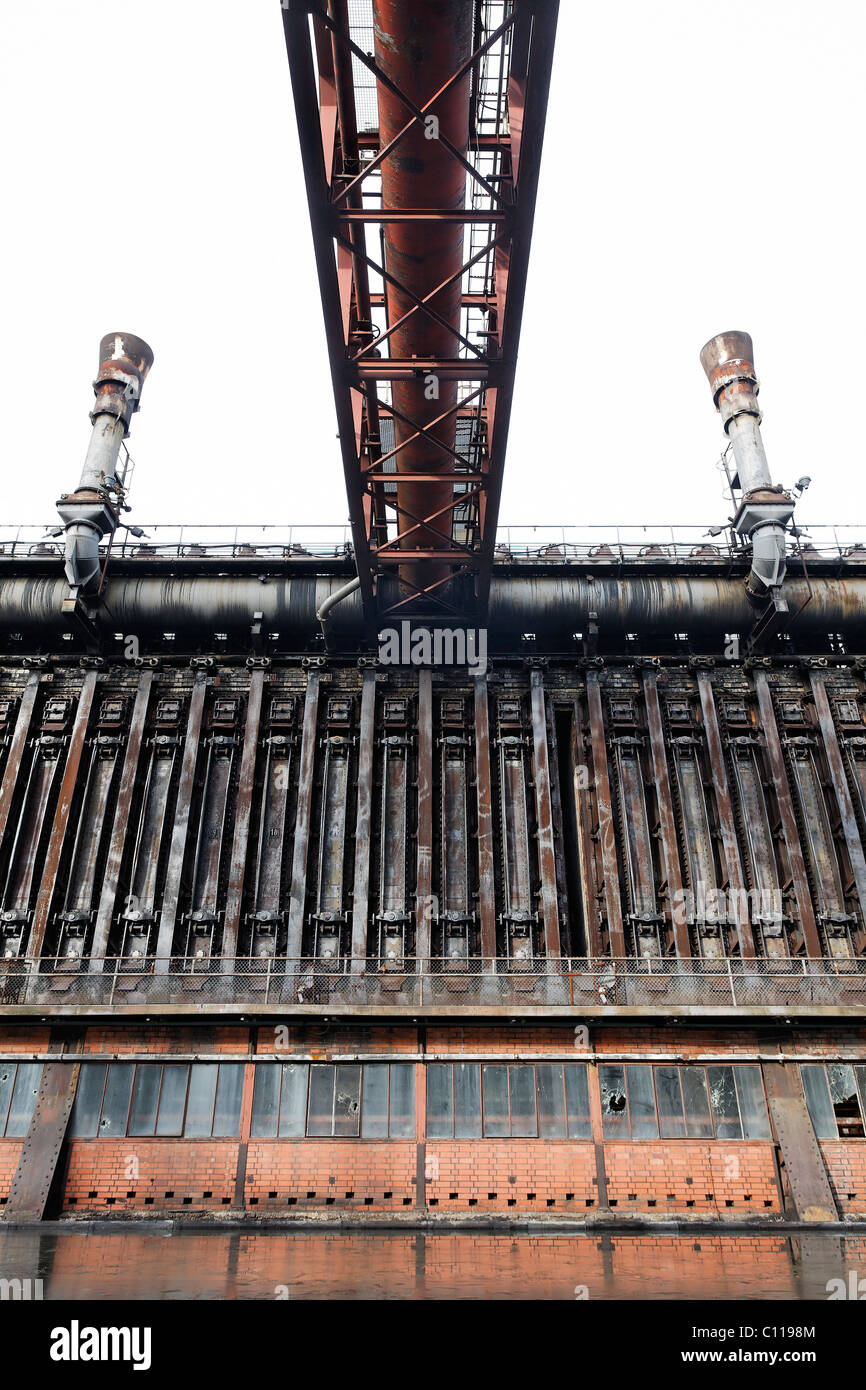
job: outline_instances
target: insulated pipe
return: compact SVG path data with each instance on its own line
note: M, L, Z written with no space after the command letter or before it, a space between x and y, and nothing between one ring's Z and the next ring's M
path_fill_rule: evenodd
M145 342L131 334L110 333L100 343L100 365L94 385L95 403L90 416L93 428L78 487L74 493L62 495L57 504L59 514L65 523L65 571L70 585L77 590L85 590L93 584L100 570L99 544L103 536L117 528L118 508L113 497L122 493L115 473L121 444L128 433L132 414L138 409L142 387L153 361L153 353Z
M793 501L783 489L773 485L760 431L761 413L757 400L759 385L755 370L752 339L746 332L730 331L716 336L703 346L700 357L727 435L731 442L743 500L734 521L735 529L752 540L752 568L746 586L752 597L760 599L781 586L786 572L785 525L793 515Z
M470 56L474 6L465 0L373 0L376 61L389 79L419 107L423 107ZM387 209L461 209L465 206L466 172L437 136L437 128L465 157L468 146L470 97L469 74L451 87L429 114L436 120L416 123L382 164L382 203ZM454 330L460 327L461 278L458 273L464 261L464 225L433 220L413 223L387 222L384 229L386 269L409 291L408 295L387 282L385 288L389 325L413 309L412 295L421 300L453 275L458 277L431 301L431 306ZM394 408L411 420L426 427L457 404L457 383L422 377L392 384ZM458 340L449 329L419 310L388 339L392 357L456 358ZM451 534L453 484L397 482L398 524L402 533L415 525L414 518L438 516L433 525L447 536ZM395 460L398 475L452 471L453 458L423 436L400 448ZM412 119L407 106L380 82L378 86L379 136L382 148ZM431 560L401 567L401 576L421 589L446 577L449 567ZM446 543L431 529L423 526L401 543L401 549L442 549ZM452 450L457 439L454 414L431 432ZM395 446L410 438L415 430L395 417Z
M325 645L326 651L331 649L333 645L328 619L331 609L351 594L360 588L360 578L356 576L350 581L335 591L332 591L317 609L316 617L320 624Z
M530 576L493 575L488 626L488 651L513 653L521 648L521 633L534 632L537 648L580 655L576 632L586 634L590 613L595 613L602 637L619 642L627 632L641 632L651 652L653 636L687 630L694 647L721 651L726 634L750 632L755 614L740 577L715 574L684 574L679 570L669 575L584 575L538 574ZM112 633L124 632L157 639L164 631L176 632L180 649L187 633L198 648L214 630L241 644L248 639L256 611L264 613L265 632L279 632L279 651L303 650L321 632L317 616L327 598L346 585L343 577L285 577L197 576L188 578L147 574L146 564L141 575L108 575L95 621L110 643ZM866 577L860 572L844 578L812 567L808 580L792 577L785 583L793 632L801 642L814 635L825 651L828 632L845 632L855 642L862 632L866 607ZM3 578L0 569L0 634L19 633L29 642L66 631L61 605L68 589L62 578L52 576ZM330 623L339 648L360 650L365 637L359 594L346 596L330 613Z

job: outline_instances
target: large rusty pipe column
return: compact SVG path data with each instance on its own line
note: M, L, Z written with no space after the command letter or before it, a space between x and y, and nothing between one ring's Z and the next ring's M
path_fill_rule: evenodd
M419 107L423 107L466 61L471 53L473 5L466 0L374 0L375 56L384 73ZM392 210L413 208L462 209L465 201L466 172L436 135L436 123L418 121L382 165L383 206ZM420 300L459 271L464 261L464 226L458 222L426 221L418 223L388 222L385 226L385 269ZM390 353L395 357L456 358L457 338L447 328L419 310L390 336ZM419 380L393 383L393 400L396 411L425 427L456 405L457 383ZM446 509L454 496L451 482L403 483L397 489L399 530L407 531L419 518L441 513L432 526L450 535L452 515ZM468 74L452 86L431 112L441 133L465 156L468 147L470 79ZM423 437L406 444L395 456L400 475L450 471L453 461L445 451ZM411 117L406 105L380 83L378 90L380 141L382 148L395 137ZM461 286L459 276L430 302L440 317L459 331ZM447 565L421 560L401 568L401 577L422 588L446 576ZM389 324L393 324L412 309L414 300L391 284L385 286ZM445 544L432 528L417 529L400 546L404 549L440 549ZM453 414L433 431L436 437L453 450L457 436ZM395 443L397 447L415 431L395 417Z

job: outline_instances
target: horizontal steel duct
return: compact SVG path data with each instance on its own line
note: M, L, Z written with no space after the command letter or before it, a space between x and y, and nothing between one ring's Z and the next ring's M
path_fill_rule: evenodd
M533 633L539 646L554 644L557 650L574 650L574 633L585 633L592 613L601 638L688 632L690 639L722 647L726 633L748 634L755 617L740 577L701 575L621 575L595 578L561 573L493 578L488 629L490 650L514 651L524 633ZM346 583L344 576L270 577L264 582L249 576L117 577L107 579L96 621L101 632L148 637L166 632L195 633L197 646L208 632L244 639L261 613L262 631L280 633L280 646L306 645L321 632L316 613L328 596ZM788 579L784 591L792 616L791 628L800 638L860 628L866 608L866 577L823 577L812 574L809 581ZM66 627L60 607L69 590L62 576L0 579L0 632L62 632ZM361 644L363 635L360 598L354 593L334 608L331 619L336 647ZM447 616L437 622L448 627Z

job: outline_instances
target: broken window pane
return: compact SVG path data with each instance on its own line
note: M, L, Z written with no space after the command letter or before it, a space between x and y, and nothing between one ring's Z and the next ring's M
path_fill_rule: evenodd
M68 1132L70 1138L93 1138L97 1136L106 1072L105 1064L86 1063L81 1066L78 1084ZM12 1069L3 1063L0 1067L0 1135L4 1131L5 1117L2 1090L4 1079ZM11 1097L11 1087L6 1083ZM8 1097L5 1104L8 1108Z
M591 1126L589 1106L587 1070L585 1064L565 1064L564 1069L567 1116L568 1138L587 1139L591 1138Z
M186 1137L209 1137L212 1132L213 1117L218 1069L217 1063L192 1064L184 1132Z
M627 1097L625 1088L624 1067L607 1065L599 1067L599 1074L604 1136L612 1138L629 1138Z
M281 1067L269 1063L256 1066L250 1133L253 1138L274 1138L277 1134L277 1130L280 1093Z
M212 1131L213 1137L235 1137L239 1134L241 1107L245 1068L243 1064L220 1064Z
M853 1067L849 1064L837 1063L827 1063L826 1068L831 1097L840 1137L845 1138L863 1137L863 1125L854 1077Z
M309 1099L308 1106L307 1134L312 1137L330 1137L333 1133L335 1067L327 1065L311 1065L310 1070Z
M626 1077L631 1130L631 1137L636 1140L659 1138L659 1133L653 1089L652 1070L649 1066L627 1066Z
M389 1130L391 1138L413 1138L415 1134L415 1069L412 1064L400 1063L390 1065L390 1113Z
M675 1066L656 1066L654 1070L658 1101L660 1133L662 1138L679 1138L685 1136L686 1130L683 1109L680 1069Z
M455 1063L453 1067L454 1079L454 1137L459 1138L475 1138L482 1136L481 1108L480 1065L474 1064Z
M22 1063L18 1064L7 1122L6 1131L7 1137L23 1137L27 1134L36 1102L42 1071L42 1063Z
M184 1113L189 1072L189 1066L174 1064L164 1066L156 1131L157 1136L180 1136L183 1132Z
M356 1064L342 1064L335 1067L334 1135L340 1137L358 1137L360 1129L361 1067Z
M99 1134L106 1137L120 1137L127 1134L131 1097L136 1065L128 1063L111 1063L108 1068L99 1127Z
M132 1136L153 1136L155 1131L156 1117L162 1067L155 1064L141 1064L136 1067L136 1071L128 1133Z
M712 1112L715 1122L716 1138L721 1139L742 1139L742 1132L732 1066L707 1068L707 1074Z
M537 1097L539 1136L543 1138L566 1138L566 1118L563 1079L563 1069L561 1064L538 1064L536 1070Z
M691 1066L679 1068L686 1122L686 1133L689 1138L713 1138L713 1125L710 1110L705 1070L701 1067Z
M363 1138L388 1138L388 1113L389 1067L387 1063L364 1064L363 1073L363 1083L361 1133Z
M741 1065L734 1068L744 1139L771 1139L771 1134L760 1068L752 1065Z
M800 1065L800 1072L807 1106L817 1138L835 1140L838 1136L837 1126L826 1073L823 1065Z
M286 1064L274 1070L282 1073L278 1128L279 1138L295 1138L304 1137L307 1108L307 1089L308 1067L304 1064Z
M503 1065L485 1065L482 1069L483 1080L484 1130L485 1137L501 1137L509 1135L508 1079L508 1068Z
M429 1064L427 1068L427 1135L431 1138L449 1138L453 1136L452 1070L451 1064Z
M511 1137L537 1137L538 1132L535 1099L535 1069L532 1065L509 1066L511 1125Z

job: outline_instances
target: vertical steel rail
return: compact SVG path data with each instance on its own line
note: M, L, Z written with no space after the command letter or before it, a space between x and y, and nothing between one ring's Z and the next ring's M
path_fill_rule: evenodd
M168 973L178 912L184 859L207 687L207 676L202 672L197 672L190 701L175 811L174 823L165 880L165 890L160 918L154 966L154 974Z
M655 671L645 671L643 677L644 694L653 765L653 770L659 814L659 824L668 900L670 908L676 954L685 959L691 955L690 937L685 912L685 903L678 845L678 840L656 676Z
M10 825L10 811L30 727L41 677L39 671L35 671L29 676L19 707L9 753L0 788L0 845Z
M798 910L808 956L819 957L823 954L817 928L792 796L774 711L772 696L766 674L756 670L754 677L762 728L765 736L770 769L780 813Z
M561 954L551 790L543 675L541 670L531 670L531 707L534 759L534 784L537 830L538 857L541 880L541 901L545 940L545 952L548 959L558 959Z
M320 676L318 671L312 670L308 675L305 703L298 785L298 792L286 956L291 960L299 958L302 954L308 849L309 844L316 745Z
M361 702L357 813L355 833L355 860L352 905L351 966L352 973L360 973L367 955L370 871L370 844L372 825L372 797L375 739L376 671L367 670L363 677Z
M475 723L479 890L480 946L485 970L495 971L496 943L494 847L493 834L488 690L486 676L474 678L474 715Z
M78 703L48 846L47 854L28 943L27 958L36 962L40 958L56 884L57 876L80 765L98 677L97 670L90 670L84 677Z
M234 961L237 951L254 788L256 760L264 685L264 669L257 668L252 671L247 706L244 739L239 772L235 817L228 882L221 953L223 973L230 973L234 968Z
M91 973L101 973L104 967L124 850L134 786L138 769L145 724L153 682L153 671L146 671L140 676L131 719L118 794L116 812L103 877L103 883L95 922L89 969Z
M433 829L433 726L432 671L420 670L419 676L418 723L418 791L417 836L416 921L415 955L419 964L430 957L432 931L432 875L433 853L432 835Z
M863 927L866 928L866 862L836 730L828 699L824 678L816 672L811 672L810 679L826 755L859 903Z
M594 672L588 672L586 679L599 837L604 878L604 895L607 915L610 952L614 957L625 957L627 953L623 926L615 832L599 676Z
M733 889L736 896L736 925L742 958L756 956L754 934L751 922L740 920L745 891L745 883L739 852L733 806L729 787L722 743L712 686L707 673L699 673L697 678L715 791L729 889Z
M589 887L595 880L595 859L590 831L592 813L588 781L584 785L583 772L586 768L586 741L579 698L575 695L573 703L572 744L573 788L581 897L586 937L583 948L591 957L602 957L604 953L598 897ZM572 954L576 943L572 937Z

